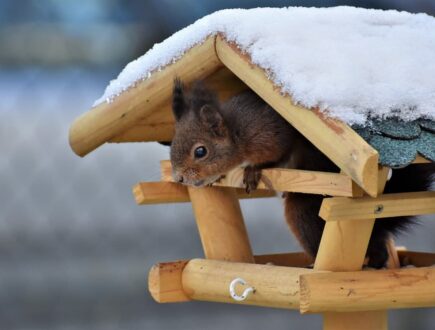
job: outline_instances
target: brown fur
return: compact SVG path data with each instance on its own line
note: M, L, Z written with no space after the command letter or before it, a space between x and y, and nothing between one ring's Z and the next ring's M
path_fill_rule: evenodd
M248 166L245 170L245 177L247 189L255 188L258 181L255 171L265 167L282 166L307 170L326 171L333 172L339 170L336 166L259 97L251 91L246 91L222 104L218 102L216 95L199 82L194 85L190 93L186 93L181 82L176 79L174 88L173 107L176 120L175 133L171 146L171 159L175 179L186 184L201 186L213 183L230 170L241 165ZM285 193L285 215L290 228L307 253L314 257L317 252L325 222L319 218L318 214L323 197L319 195L292 193ZM386 242L390 236L411 222L407 216L376 222L368 248L369 266L382 267L387 260ZM430 182L430 176L435 170L435 164L425 164L429 166L414 166L395 172L391 181L387 184L386 191L391 192L419 191L427 189ZM199 146L206 147L208 156L199 159L194 156L195 149ZM253 178L251 183L247 178Z

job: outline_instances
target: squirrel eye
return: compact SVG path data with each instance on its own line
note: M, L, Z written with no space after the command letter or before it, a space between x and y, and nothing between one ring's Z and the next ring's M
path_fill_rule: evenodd
M195 158L202 158L206 156L207 154L207 150L204 146L200 146L195 149L194 154Z

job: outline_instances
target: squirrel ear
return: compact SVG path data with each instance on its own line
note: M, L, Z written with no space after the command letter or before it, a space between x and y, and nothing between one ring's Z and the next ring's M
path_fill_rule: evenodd
M176 121L179 121L185 111L186 111L187 107L184 92L184 86L181 80L177 77L174 80L173 94L172 103L173 114L174 114Z
M209 105L205 105L203 106L202 106L199 112L201 122L210 128L213 133L218 136L224 136L227 132L227 131L224 120L221 114L218 110L214 108Z

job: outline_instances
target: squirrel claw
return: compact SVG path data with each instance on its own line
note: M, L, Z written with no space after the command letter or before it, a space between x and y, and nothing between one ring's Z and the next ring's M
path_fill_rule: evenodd
M258 168L253 166L247 166L244 170L243 184L245 185L245 189L248 194L252 191L256 189L261 178L261 169Z

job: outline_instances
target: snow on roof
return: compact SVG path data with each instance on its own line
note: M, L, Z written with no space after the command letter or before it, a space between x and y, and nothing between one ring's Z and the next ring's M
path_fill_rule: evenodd
M127 65L115 80L111 81L104 94L94 105L111 100L137 82L151 76L154 71L159 70L183 56L185 52L211 35L222 33L228 41L235 42L242 51L249 54L253 63L266 70L269 78L297 103L309 108L317 107L331 116L352 124L364 124L368 117L399 117L405 120L420 118L435 119L435 18L424 14L413 14L405 12L374 10L349 7L314 8L290 7L282 8L235 9L218 11L199 20L156 45L144 55Z

